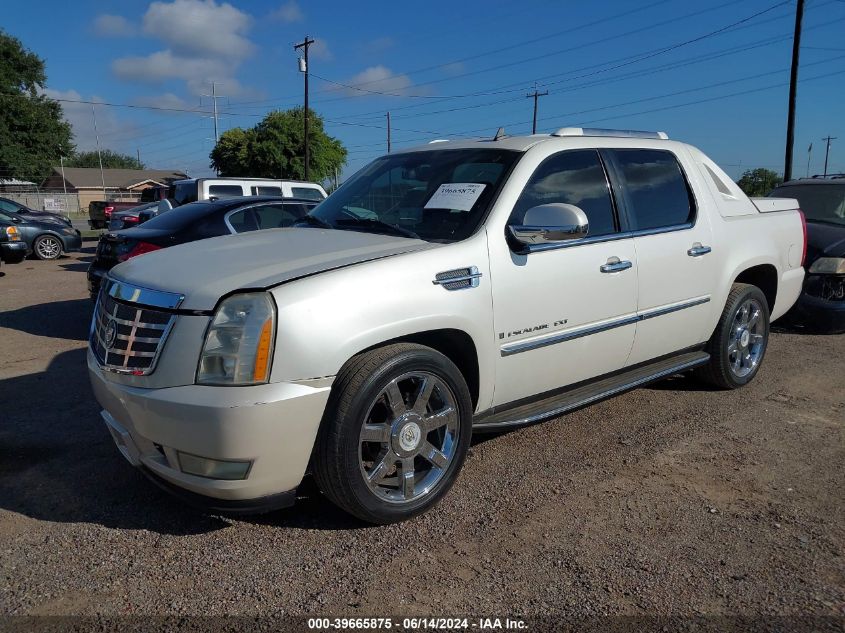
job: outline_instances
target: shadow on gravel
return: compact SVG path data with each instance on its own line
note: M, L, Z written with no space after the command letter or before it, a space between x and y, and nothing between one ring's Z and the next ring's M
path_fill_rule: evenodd
M87 340L94 304L88 299L76 299L39 304L0 313L0 327L17 330L38 336L76 340Z
M720 389L695 378L687 374L679 374L645 385L641 388L652 390L667 391L706 392L714 392L721 391Z
M190 535L210 532L230 526L230 521L194 511L155 487L121 457L100 418L99 409L90 388L85 362L86 350L82 348L58 354L44 372L0 380L0 507L35 519L54 522L91 523L111 528L142 529L169 535Z
M61 263L60 265L62 269L71 271L76 272L87 272L89 267L89 263L85 262L84 259L76 261L69 263Z

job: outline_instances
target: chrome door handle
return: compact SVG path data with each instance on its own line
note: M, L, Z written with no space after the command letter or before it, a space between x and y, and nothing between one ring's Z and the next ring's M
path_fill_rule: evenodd
M617 257L612 257L608 259L606 264L600 266L600 271L603 273L612 273L626 270L632 268L632 261L621 260Z
M700 243L696 242L687 252L688 255L692 257L699 257L707 254L711 252L712 248L708 246L705 246Z

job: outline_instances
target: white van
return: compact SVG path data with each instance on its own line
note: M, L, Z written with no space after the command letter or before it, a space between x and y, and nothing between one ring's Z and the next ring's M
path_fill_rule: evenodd
M181 205L201 200L216 199L231 197L263 195L278 195L288 198L297 198L318 201L325 199L327 195L323 187L316 183L300 181L273 179L245 178L226 178L210 177L174 181L169 187L167 197L174 206Z

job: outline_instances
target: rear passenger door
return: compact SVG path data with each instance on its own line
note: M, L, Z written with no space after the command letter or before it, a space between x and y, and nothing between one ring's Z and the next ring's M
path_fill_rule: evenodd
M634 344L627 364L632 365L687 348L707 340L712 331L710 299L714 292L718 253L713 253L711 228L706 213L699 213L699 206L682 164L673 152L661 149L618 149L602 151L611 167L628 226L633 236L638 266L638 319Z

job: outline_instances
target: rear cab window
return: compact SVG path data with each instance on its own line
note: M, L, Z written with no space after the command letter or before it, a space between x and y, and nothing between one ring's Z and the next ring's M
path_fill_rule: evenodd
M614 160L631 230L642 231L688 226L695 222L696 207L691 188L676 156L671 151L650 149L615 149L607 152Z

